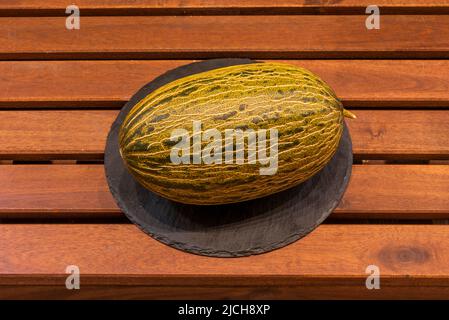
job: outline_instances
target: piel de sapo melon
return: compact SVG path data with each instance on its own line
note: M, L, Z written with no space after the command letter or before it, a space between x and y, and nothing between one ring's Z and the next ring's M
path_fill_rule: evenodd
M127 115L120 129L119 139L120 153L128 169L140 184L159 195L181 203L204 205L223 204L251 200L281 191L301 183L321 170L336 152L342 135L344 117L356 118L353 114L345 110L333 91L323 80L305 69L282 63L253 63L219 68L178 79L160 87L146 96L133 107Z

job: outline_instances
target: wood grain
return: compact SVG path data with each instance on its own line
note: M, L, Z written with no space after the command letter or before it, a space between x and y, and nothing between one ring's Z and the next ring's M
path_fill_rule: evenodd
M114 119L118 111L103 110L105 111L31 111L4 111L0 113L0 143L1 147L0 158L7 159L102 159L107 135Z
M449 128L448 124L449 116L449 112L432 110L424 111L410 110L402 111L384 110L380 111L357 110L355 113L359 116L357 121L347 121L353 141L353 151L357 159L427 159L432 158L449 159Z
M259 59L327 59L323 60L289 60L316 72L331 85L347 107L399 107L405 110L356 110L359 119L349 122L356 159L449 160L449 110L409 110L413 108L449 107L449 84L447 77L449 50L449 0L380 0L376 3L381 9L381 30L366 30L365 25L367 0L311 1L225 0L108 0L104 1L78 0L82 15L81 30L65 30L66 0L1 0L0 8L0 59L12 61L0 61L0 108L119 108L143 85L168 70L191 61L174 59L198 59L218 57L249 57ZM75 165L71 164L11 165L10 160L101 161L107 132L118 111L112 110L33 110L0 111L0 298L133 298L222 299L355 298L447 298L449 293L448 225L380 225L324 224L305 238L285 248L264 255L225 260L186 254L161 244L139 231L136 226L125 222L108 189L102 164ZM449 219L449 165L355 165L348 190L332 217L338 219ZM82 291L70 291L65 288L65 267L74 264L80 267ZM382 291L365 289L366 267L372 264L380 266ZM49 224L37 224L34 219L44 219ZM443 59L439 60L378 60L397 59ZM63 59L69 61L17 61ZM328 60L333 58L377 60ZM171 59L153 62L146 59ZM89 62L81 59L104 59Z
M249 0L244 1L234 0L166 0L162 1L154 0L104 0L100 2L93 0L77 0L77 4L82 10L82 15L131 15L154 14L235 14L239 13L252 14L258 14L313 13L317 14L322 13L353 13L364 14L366 6L373 4L367 0L314 1L300 0L282 0L273 2L272 0ZM67 4L66 0L29 0L25 2L18 0L3 0L0 4L0 14L17 16L32 15L64 15ZM402 0L379 0L375 2L381 9L382 14L388 13L434 13L439 14L448 12L449 2L445 0L433 0L429 1L423 0L406 1Z
M0 108L25 107L39 106L44 107L63 107L72 106L84 108L89 107L120 107L141 87L166 71L193 62L190 60L123 61L0 61L0 87L5 89L0 91ZM430 107L449 107L449 83L447 73L449 61L445 60L285 60L284 62L307 68L328 82L346 106L362 107Z
M418 291L433 288L433 291L447 294L449 253L446 244L449 239L448 226L410 225L323 225L303 239L282 249L261 255L234 259L219 259L188 254L163 245L144 234L132 225L81 225L71 224L61 225L49 224L18 225L4 224L0 226L0 255L5 258L0 260L0 287L21 284L30 292L30 287L48 285L64 288L65 270L68 265L77 265L81 272L81 286L112 291L108 294L114 294L114 286L129 287L147 286L132 294L166 298L173 296L204 297L204 290L195 295L194 286L211 288L209 297L236 297L243 294L249 297L273 297L275 292L284 292L282 296L299 296L312 285L319 287L341 286L352 287L345 295L355 297L362 291L368 293L365 284L367 265L379 266L383 281L389 286L396 286L396 295L404 297L416 295ZM166 287L160 294L148 292L148 286ZM0 291L0 295L7 296L12 294L10 290ZM233 288L226 291L212 288L225 286ZM269 288L271 294L260 292ZM377 297L382 296L381 289Z
M365 25L366 15L314 15L254 16L166 16L100 17L83 17L80 30L67 30L65 26L65 17L30 17L0 18L0 59L7 59L126 59L194 59L218 57L291 58L449 58L449 19L444 15L382 15L380 30L368 30Z
M106 182L103 165L1 165L0 171L0 218L60 218L64 219L75 218L112 218L123 217L112 197Z
M332 216L334 218L350 218L411 219L443 219L449 217L449 165L354 165L349 186L342 200Z
M103 165L1 165L0 173L0 218L9 219L35 218L66 219L70 218L85 219L106 219L123 217L110 193L106 182ZM354 165L350 183L342 201L331 217L339 219L438 219L449 218L449 165Z
M80 160L93 159L102 160L107 135L111 125L117 115L118 111L112 110L80 110L64 111L60 110L50 111L43 110L25 111L0 111L0 160L46 160L69 159ZM353 150L355 159L449 159L449 110L401 110L356 110L357 120L346 121L349 126L353 143Z

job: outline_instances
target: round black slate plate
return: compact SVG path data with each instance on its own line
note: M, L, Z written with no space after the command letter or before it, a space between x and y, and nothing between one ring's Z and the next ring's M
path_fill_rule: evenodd
M118 139L119 128L126 115L137 102L157 88L178 78L220 67L255 62L248 59L215 59L182 66L160 76L139 90L123 108L111 128L107 141L105 153L105 167L107 179L110 189L118 205L130 220L151 236L161 242L178 249L197 254L220 257L236 257L264 253L287 245L303 237L319 225L333 210L338 204L348 184L352 166L352 148L351 141L346 125L338 150L327 166L310 179L300 185L279 193L259 199L240 203L216 206L200 206L180 204L161 197L146 189L136 182L125 167L119 154Z

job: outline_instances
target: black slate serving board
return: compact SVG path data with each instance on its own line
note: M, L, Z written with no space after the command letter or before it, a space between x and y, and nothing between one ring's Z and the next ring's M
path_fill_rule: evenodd
M238 257L262 253L283 247L305 236L320 224L337 206L348 184L352 166L352 146L350 136L346 126L337 152L327 165L317 174L302 184L282 192L259 199L234 204L207 206L186 205L168 200L155 194L141 186L126 169L119 154L118 137L119 128L127 114L137 102L154 90L169 82L188 75L230 65L253 63L256 61L246 59L216 59L190 64L171 70L152 81L139 90L123 108L112 126L108 136L105 154L105 167L107 180L111 191L118 205L128 218L145 232L157 240L172 247L195 254L219 257Z

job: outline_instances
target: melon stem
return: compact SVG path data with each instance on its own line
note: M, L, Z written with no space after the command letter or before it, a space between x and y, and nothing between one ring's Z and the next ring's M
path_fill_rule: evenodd
M345 109L343 109L343 113L344 117L350 118L351 119L355 119L357 118L356 115L349 111Z

